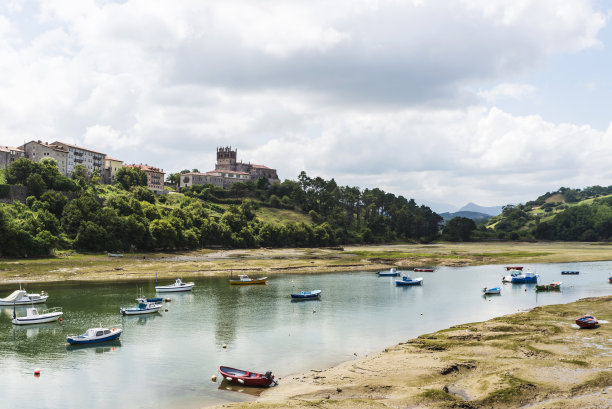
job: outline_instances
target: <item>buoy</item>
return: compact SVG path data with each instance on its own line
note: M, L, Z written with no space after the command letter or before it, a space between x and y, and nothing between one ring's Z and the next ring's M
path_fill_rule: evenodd
M115 328L112 328L112 331L115 331Z
M170 302L171 302L171 299L167 298L163 301Z
M423 315L423 313L420 313L420 315Z
M241 379L237 379L238 382L242 384L244 384L244 381Z
M39 370L41 369L36 368L34 371L34 375L36 376L40 376L41 371Z
M59 322L63 322L63 318L61 316L59 319Z
M217 380L217 376L215 375L214 375L211 377L211 381L214 382L218 381Z
M224 348L227 348L227 346L228 345L224 344L223 343L222 348L226 349Z
M168 312L168 309L165 309L165 312Z

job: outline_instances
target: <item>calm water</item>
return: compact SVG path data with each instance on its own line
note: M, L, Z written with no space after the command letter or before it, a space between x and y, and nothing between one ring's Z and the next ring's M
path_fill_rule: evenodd
M479 321L545 304L566 303L585 297L612 294L608 278L612 272L612 262L534 265L530 267L540 274L540 282L563 281L562 292L535 293L533 285L503 285L502 296L482 297L481 288L501 285L502 266L441 268L434 273L414 273L425 278L423 287L395 287L393 277L377 277L370 272L274 276L266 286L229 287L227 278L198 279L192 293L164 294L173 300L164 306L168 311L145 317L120 317L119 308L134 305L137 285L150 296L154 295L154 282L112 284L90 283L64 283L27 286L30 292L47 291L51 296L45 307L63 306L64 322L17 328L11 324L12 307L0 307L0 406L8 408L198 408L209 404L252 399L250 395L226 390L210 380L220 364L258 371L272 370L277 377L329 366L385 347L413 337L461 323ZM122 327L124 331L118 345L102 345L72 350L66 347L65 335L78 334L99 325L110 327ZM290 302L290 292L321 288L321 301ZM580 276L560 276L560 270L580 270ZM14 289L14 285L0 287L0 296L5 297ZM42 375L36 379L33 375L34 368L40 368ZM26 309L17 307L18 316Z

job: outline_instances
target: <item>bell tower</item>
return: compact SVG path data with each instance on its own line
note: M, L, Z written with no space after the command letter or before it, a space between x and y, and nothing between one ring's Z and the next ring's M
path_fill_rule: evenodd
M215 166L215 170L235 170L236 165L237 153L237 149L233 150L229 147L217 147L217 161Z

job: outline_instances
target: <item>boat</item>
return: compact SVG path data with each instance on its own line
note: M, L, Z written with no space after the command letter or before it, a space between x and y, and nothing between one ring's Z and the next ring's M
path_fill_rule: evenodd
M408 276L402 276L401 280L395 280L396 286L407 286L422 285L423 281L423 277L420 277L413 279Z
M185 283L179 278L177 278L174 284L163 286L155 286L156 292L178 292L191 291L195 284L193 282Z
M302 291L299 293L291 293L291 298L294 299L301 299L299 300L306 299L315 299L319 298L321 294L321 290L313 290L311 291Z
M399 276L400 274L397 270L396 268L391 268L389 271L385 272L386 271L381 271L377 272L378 277L383 276Z
M0 298L0 306L19 305L28 305L42 303L46 302L49 296L43 291L39 294L31 294L26 292L26 290L20 289L15 291L5 298Z
M274 379L273 373L269 371L264 374L241 370L224 366L219 366L218 369L221 375L229 382L240 385L251 386L257 386L266 387L276 385L277 383Z
M484 287L483 290L482 290L485 295L500 294L501 294L501 287L497 287L491 288Z
M512 270L516 270L520 271L523 270L523 266L507 266L504 268L508 271Z
M579 273L579 271L561 271L561 274L564 275L578 275Z
M436 270L432 268L414 268L413 271L416 272L433 272Z
M16 325L22 325L37 324L53 322L58 320L63 314L61 307L57 307L39 312L37 308L31 307L32 308L27 308L26 315L27 316L17 317L14 309L13 314L13 318L12 323Z
M537 283L537 278L538 280L539 275L532 272L525 272L521 274L516 276L513 276L511 282L514 283L518 284L525 283Z
M612 283L612 276L609 277L609 282Z
M247 275L246 274L242 274L241 276L240 274L238 279L232 279L231 277L229 281L231 285L239 285L260 284L265 284L267 279L267 277L258 278L258 279L251 278Z
M123 254L115 253L108 253L108 256L111 257L123 257Z
M598 320L593 316L589 315L585 315L585 316L579 318L575 321L577 325L581 328L594 328L598 326Z
M154 313L159 311L162 307L161 303L152 302L148 302L146 298L137 298L138 306L131 308L120 308L120 313L123 315L137 315Z
M67 337L67 342L71 345L76 345L89 344L110 341L114 340L119 338L122 332L122 329L118 329L112 328L113 329L104 328L98 327L100 328L92 328L87 330L84 334L80 335L72 335Z
M560 291L560 286L563 282L553 282L549 284L540 285L536 285L536 291Z
M502 282L505 283L511 283L513 278L522 274L522 271L520 270L509 270L507 271L511 273L510 274L505 276L502 276Z

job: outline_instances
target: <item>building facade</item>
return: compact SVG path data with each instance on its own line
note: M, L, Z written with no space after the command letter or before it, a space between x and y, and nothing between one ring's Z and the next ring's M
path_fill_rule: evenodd
M124 165L124 167L136 168L146 173L147 177L147 187L156 193L164 193L164 174L163 169L156 168L145 164L133 164L131 165Z
M71 175L76 165L81 164L92 174L97 171L102 178L105 168L105 154L89 149L57 141L56 141L51 144L65 149L68 152L66 170L66 175Z
M12 163L18 159L26 157L23 149L5 146L0 146L0 169L8 168Z
M105 167L103 177L103 183L108 184L113 184L115 181L116 175L119 169L123 168L123 161L113 158L106 156L105 159Z
M31 141L18 148L21 149L25 152L25 157L34 162L38 162L45 158L49 157L55 159L57 163L59 171L64 175L69 176L67 164L68 164L68 150L56 144L49 144L40 140L36 141Z

